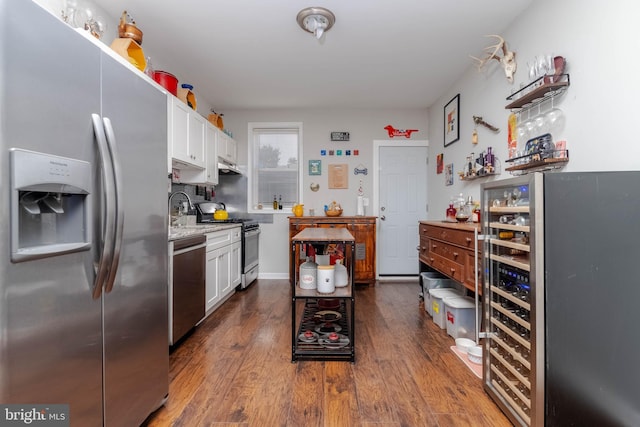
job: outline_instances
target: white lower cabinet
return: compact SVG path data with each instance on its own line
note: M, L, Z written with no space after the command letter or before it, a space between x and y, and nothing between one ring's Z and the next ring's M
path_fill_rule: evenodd
M206 252L206 281L205 294L206 302L205 309L207 314L219 301L220 297L218 282L220 257L222 250L215 250Z
M206 290L205 294L206 302L206 315L210 314L235 291L235 287L240 283L241 277L241 229L239 226L233 228L214 232L206 234L207 240L206 265Z
M232 243L231 251L231 272L230 276L231 286L234 288L241 283L242 275L241 267L242 261L242 250L241 241Z

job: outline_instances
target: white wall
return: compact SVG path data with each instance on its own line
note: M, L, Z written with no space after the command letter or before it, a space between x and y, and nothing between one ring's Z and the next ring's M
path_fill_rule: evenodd
M373 141L389 139L384 128L388 123L399 129L419 129L419 132L413 134L412 139L425 139L428 132L427 109L387 110L348 110L344 109L318 110L280 109L282 110L225 110L225 127L232 131L239 148L239 164L247 164L247 138L249 122L303 122L303 142L304 152L301 164L304 169L303 198L305 209L315 208L317 216L322 214L322 207L334 200L344 208L344 215L355 215L357 193L360 179L366 196L372 198L374 172L372 168L373 152ZM261 224L260 263L260 277L288 277L288 222L287 217L292 215L290 210L283 210L283 213L274 215L274 224ZM327 189L327 166L332 163L347 163L349 167L349 188L343 190ZM320 149L333 150L359 150L359 156L320 156ZM322 176L308 176L308 160L322 160ZM330 131L350 131L350 142L330 142ZM353 169L361 164L369 170L367 175L353 175ZM311 182L320 183L320 191L312 192L309 188ZM375 215L369 208L366 215Z
M473 67L429 109L429 157L433 160L438 153L444 153L444 164L453 162L455 174L453 186L445 186L444 174L437 175L434 161L429 167L428 192L430 199L429 219L443 219L450 197L460 193L479 198L481 183L494 179L503 179L511 177L502 161L502 174L497 177L463 182L456 176L470 152L478 153L490 145L501 160L507 159L507 122L506 97L523 82L528 82L526 65L534 56L547 53L565 56L572 84L556 105L564 111L567 123L561 135L553 135L556 140L566 140L571 159L563 171L637 170L640 166L640 149L635 132L635 123L640 116L640 109L636 100L640 90L638 74L640 63L640 28L637 24L637 18L640 14L640 4L631 0L611 2L598 2L538 0L514 22L503 35L510 49L517 52L518 69L514 85L509 85L495 60L487 72L479 73ZM443 147L443 107L456 93L460 93L461 139L448 147ZM473 127L472 115L479 115L502 131L496 135L483 127L478 127L479 143L475 147L471 142ZM545 102L543 111L550 106Z
M631 170L640 168L640 145L635 140L635 122L640 112L635 100L640 90L640 80L637 76L640 64L640 29L637 24L640 5L634 1L598 2L537 0L503 34L511 50L517 51L518 67L515 84L509 85L494 60L486 72L478 73L469 60L469 70L427 111L360 110L356 111L322 110L261 110L225 111L225 124L239 142L241 163L246 162L247 123L251 121L300 121L304 123L304 167L310 159L321 159L323 171L320 181L321 191L312 194L308 189L311 178L305 173L305 205L319 207L333 200L340 202L346 209L346 214L353 214L357 187L354 176L350 175L350 190L326 190L326 158L319 157L319 148L347 147L360 150L361 156L349 159L350 168L360 163L371 169L371 142L375 139L387 139L382 127L390 123L397 128L417 128L421 130L414 138L429 140L430 164L428 174L429 219L442 219L450 197L460 193L479 198L481 183L489 180L510 178L510 174L504 171L507 154L506 124L509 111L503 108L507 103L505 98L527 78L526 63L536 55L549 53L566 57L572 85L557 104L565 113L567 120L564 132L554 139L566 139L571 158L564 171ZM502 175L463 183L455 176L453 186L445 186L444 174L436 175L435 156L444 152L444 164L453 163L456 172L460 170L467 155L471 152L478 153L490 145L502 162ZM262 226L261 271L267 274L287 274L287 244L286 215L277 215L274 224ZM458 92L461 97L461 139L445 149L443 145L443 106ZM478 115L502 130L497 136L479 126L479 145L471 145L472 115ZM350 131L352 140L348 143L330 143L329 132L336 130ZM57 15L65 0L36 0ZM373 170L364 180L365 193L371 197ZM197 110L206 116L208 106L199 101ZM464 56L480 52L459 52ZM113 17L109 22L116 23L119 17ZM113 35L104 38L107 43Z

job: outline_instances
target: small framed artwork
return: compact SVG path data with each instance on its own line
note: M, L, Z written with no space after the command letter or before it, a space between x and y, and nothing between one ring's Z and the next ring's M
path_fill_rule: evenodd
M310 176L317 175L321 175L321 160L309 160L309 172L308 172Z
M444 107L444 145L445 147L455 142L459 139L459 114L460 94L456 94Z
M451 163L446 165L445 170L445 183L448 187L449 186L453 185L453 163Z
M437 155L437 174L442 174L443 172L444 167L443 158L443 153L441 153Z

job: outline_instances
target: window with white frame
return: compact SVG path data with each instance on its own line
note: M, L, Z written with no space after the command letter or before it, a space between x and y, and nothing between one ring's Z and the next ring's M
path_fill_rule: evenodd
M300 166L302 149L302 123L296 122L288 123L249 123L248 136L249 143L248 158L249 162L248 208L249 212L286 212L290 214L292 205L301 201L302 170ZM274 197L278 205L282 205L282 210L274 209Z

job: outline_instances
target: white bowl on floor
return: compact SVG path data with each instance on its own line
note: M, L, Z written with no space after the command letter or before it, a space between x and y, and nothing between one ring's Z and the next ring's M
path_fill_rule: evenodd
M458 350L464 354L468 354L468 349L476 345L475 341L472 340L467 338L457 338L456 340L455 338L455 343Z
M469 348L468 351L468 357L471 362L475 364L482 364L482 346L478 345L479 346L474 346Z

